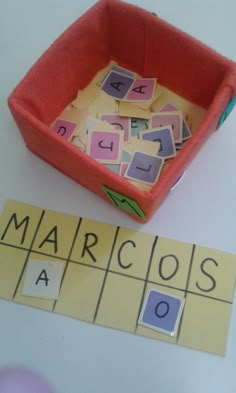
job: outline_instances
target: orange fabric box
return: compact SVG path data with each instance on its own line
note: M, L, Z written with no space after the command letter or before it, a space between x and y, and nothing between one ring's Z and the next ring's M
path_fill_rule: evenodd
M83 186L89 189L119 208L141 223L148 221L161 204L206 140L222 123L235 103L236 87L236 64L217 53L200 42L143 9L125 3L119 0L100 0L63 33L33 66L9 97L8 103L11 111L27 146L31 151ZM78 91L88 85L97 72L108 64L111 59L128 69L132 70L145 77L158 78L159 83L168 89L205 110L205 114L194 131L193 135L167 168L164 173L150 191L142 191L131 184L125 179L111 171L82 152L78 148L64 140L51 131L50 124L58 115L75 97Z

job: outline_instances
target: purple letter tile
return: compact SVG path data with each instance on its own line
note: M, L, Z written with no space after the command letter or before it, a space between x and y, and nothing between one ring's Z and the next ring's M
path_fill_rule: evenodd
M140 134L143 140L155 141L160 143L160 148L158 153L158 157L159 156L166 158L170 158L176 155L175 142L174 144L173 132L171 126L165 126L167 127L162 127L156 130L146 131L145 131Z
M105 92L109 95L117 99L123 99L126 95L133 82L133 79L124 75L122 75L112 71L109 74L105 80L102 86L102 90Z
M184 299L165 293L157 291L153 289L149 291L147 298L145 302L140 316L139 323L146 326L170 335L176 334L181 315L183 308L184 303Z
M154 184L159 176L161 168L163 163L163 159L161 157L149 155L141 152L135 152L130 163L125 175L125 177L138 181L150 184Z

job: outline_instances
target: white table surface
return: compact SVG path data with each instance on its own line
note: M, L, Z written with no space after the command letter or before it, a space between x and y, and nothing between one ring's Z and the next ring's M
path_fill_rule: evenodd
M193 393L197 392L236 393L236 303L233 312L229 337L227 354L224 358L90 324L0 300L0 366L11 365L20 365L32 368L49 380L57 393ZM7 97L29 68L58 35L96 1L93 0L0 0L0 196L1 208L7 197L68 213L103 221L137 229L138 224L33 155L26 149L6 104ZM236 172L236 109L220 129L210 138L190 166L185 177L177 189L165 202L150 222L140 229L164 236L236 253ZM155 13L211 46L219 52L236 61L236 0L216 0L129 0Z

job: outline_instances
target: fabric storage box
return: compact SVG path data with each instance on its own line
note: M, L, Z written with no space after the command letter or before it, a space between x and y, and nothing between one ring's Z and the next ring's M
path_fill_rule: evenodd
M34 153L83 186L89 189L119 208L141 223L149 220L167 196L206 140L222 123L232 108L235 101L236 89L236 64L227 59L193 38L159 18L140 8L118 0L100 0L62 34L39 59L11 94L8 101L10 109L27 147ZM181 151L172 161L165 172L149 192L139 190L123 178L98 163L71 144L52 133L50 125L57 116L75 97L79 89L84 89L97 72L108 64L111 59L128 69L132 70L145 77L156 77L161 84L185 99L205 109L205 114L192 136Z

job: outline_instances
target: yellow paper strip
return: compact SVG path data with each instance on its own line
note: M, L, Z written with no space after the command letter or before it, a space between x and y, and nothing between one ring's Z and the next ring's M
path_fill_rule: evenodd
M153 338L221 355L225 354L233 302L236 276L236 256L225 252L156 236L156 235L72 216L13 201L7 201L0 220L0 297L16 302L69 316L93 323L111 327ZM139 323L139 317L146 295L150 289L163 292L184 299L185 304L176 336L169 336ZM25 296L22 293L27 264L31 260L40 265L44 261L41 278L50 273L50 268L47 272L47 263L65 264L64 276L58 278L61 282L59 297L55 300L44 298ZM49 289L44 293L42 280L40 294L44 297Z

